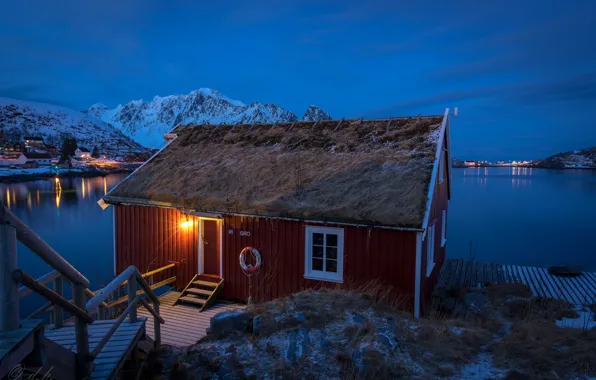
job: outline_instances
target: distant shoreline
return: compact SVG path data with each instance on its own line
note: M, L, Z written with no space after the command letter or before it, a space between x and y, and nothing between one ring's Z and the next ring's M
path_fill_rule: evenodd
M95 168L91 169L73 170L68 170L61 172L58 174L60 178L74 178L78 177L82 178L101 177L112 174L125 173L131 173L140 165L127 165L126 167L122 167L106 169L99 169ZM56 173L48 172L46 173L17 173L9 175L0 176L0 183L17 183L48 179L56 177Z

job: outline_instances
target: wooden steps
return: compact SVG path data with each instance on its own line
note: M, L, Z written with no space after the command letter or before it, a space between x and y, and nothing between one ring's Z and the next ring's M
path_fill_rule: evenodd
M200 312L204 311L214 304L218 293L220 292L223 287L224 280L218 276L206 274L196 274L193 278L180 294L175 303L175 304L182 303L195 305L200 307Z
M40 346L43 339L43 320L25 320L21 321L20 328L15 330L0 333L0 380L8 375L12 369L21 364L22 361L35 351Z

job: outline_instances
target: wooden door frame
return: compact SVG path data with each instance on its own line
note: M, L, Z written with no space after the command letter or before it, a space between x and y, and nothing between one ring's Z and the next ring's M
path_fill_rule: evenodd
M203 217L199 217L198 224L198 274L204 273L204 264L203 241L203 224L205 220L209 220L217 222L217 227L219 231L219 247L218 251L219 261L219 276L223 279L223 259L222 255L223 249L223 219L219 218Z

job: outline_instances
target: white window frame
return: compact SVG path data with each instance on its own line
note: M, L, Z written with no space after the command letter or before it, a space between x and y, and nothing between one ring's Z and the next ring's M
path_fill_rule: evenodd
M436 224L432 224L434 225L428 227L426 238L427 242L427 263L426 276L429 277L432 273L435 266L435 228Z
M344 245L344 228L309 226L306 226L305 231L305 267L304 278L315 280L343 283L343 267ZM337 273L314 270L312 268L312 238L314 233L331 234L336 234L338 239L337 248ZM325 265L326 250L324 248L324 253L323 260Z
M442 234L441 247L444 247L447 241L446 231L447 219L447 210L443 210L442 213Z

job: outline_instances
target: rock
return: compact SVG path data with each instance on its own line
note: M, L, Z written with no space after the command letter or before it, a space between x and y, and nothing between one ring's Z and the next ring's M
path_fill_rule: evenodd
M250 325L251 317L247 310L232 310L219 313L211 317L209 332L216 334L221 334L235 332L246 332Z
M353 322L360 325L364 323L366 319L359 315L353 315L352 318Z
M305 322L306 320L306 319L305 315L301 312L296 312L295 315L296 320L298 320L300 322Z
M381 333L378 333L376 339L379 343L385 346L390 349L392 349L395 347L395 343L386 335Z
M286 354L286 358L291 361L295 361L296 357L297 341L297 335L296 331L291 331L289 334L288 339L289 337L289 343L288 348Z
M234 377L233 371L230 366L227 360L222 365L218 370L216 374L218 379L224 380L233 379Z
M258 336L261 332L263 327L263 321L261 317L260 316L256 316L253 318L252 325L252 330L253 334Z
M299 329L299 335L301 339L299 340L300 356L307 355L311 352L311 347L310 343L311 343L309 335L310 329L306 328L307 327L303 327Z

